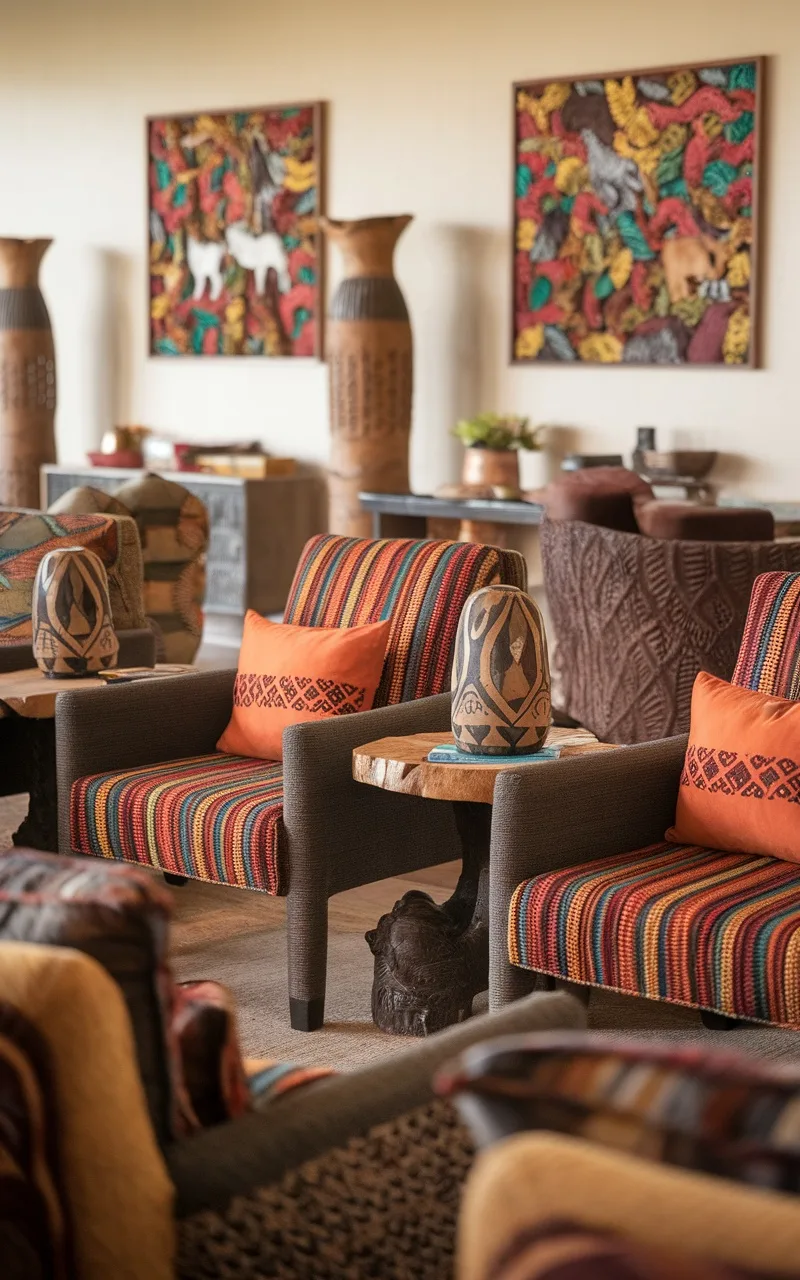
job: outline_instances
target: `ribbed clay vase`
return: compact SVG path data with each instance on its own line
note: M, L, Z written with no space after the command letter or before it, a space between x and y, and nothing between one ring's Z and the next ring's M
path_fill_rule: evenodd
M35 508L40 507L40 466L56 460L54 426L56 395L54 347L49 315L38 282L40 264L51 241L46 239L31 240L0 238L0 505Z
M408 215L344 221L321 218L322 228L344 256L345 277L333 295L327 328L326 351L329 366L332 445L329 478L329 526L332 533L370 537L372 516L359 508L358 491L409 492L408 452L411 423L412 381L412 333L406 304L393 273L393 250L403 230L413 219Z
M485 587L470 596L462 612L457 631L453 673L452 729L457 748L470 754L501 755L523 755L537 752L542 747L551 721L551 686L545 630L541 613L535 601L519 588L501 585Z
M106 570L100 558L86 547L58 548L45 554L40 563L34 580L32 618L34 659L47 676L60 678L85 676L115 666L120 644L113 627Z

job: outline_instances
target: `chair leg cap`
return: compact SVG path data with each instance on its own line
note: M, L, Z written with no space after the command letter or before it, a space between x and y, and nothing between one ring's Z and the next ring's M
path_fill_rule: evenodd
M319 998L308 1001L297 999L290 997L290 1020L292 1029L305 1032L311 1032L321 1029L324 1023L324 998Z

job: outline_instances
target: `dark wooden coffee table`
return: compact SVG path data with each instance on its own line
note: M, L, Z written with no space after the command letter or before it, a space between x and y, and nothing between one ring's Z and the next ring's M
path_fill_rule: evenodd
M0 673L0 720L12 719L15 723L13 748L24 754L29 798L28 813L12 838L15 846L26 846L45 851L58 852L58 819L55 732L56 701L60 692L75 692L109 686L106 681L97 677L49 678L38 668ZM187 673L195 668L174 664L162 664L154 668L153 678L169 678Z
M408 892L366 937L376 961L372 1000L373 1019L380 1028L397 1034L426 1035L470 1016L473 997L488 986L489 936L489 857L492 801L496 778L502 770L547 767L523 756L499 757L495 764L439 764L426 760L431 748L453 740L445 731L381 739L353 750L353 779L384 790L452 804L462 852L462 870L453 896L441 905L421 891ZM597 740L589 731L551 728L545 745L561 745L563 757L614 748Z

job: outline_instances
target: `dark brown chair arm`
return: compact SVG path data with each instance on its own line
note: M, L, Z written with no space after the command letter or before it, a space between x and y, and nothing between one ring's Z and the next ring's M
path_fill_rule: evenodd
M660 841L674 818L680 775L688 739L684 736L533 766L500 774L495 787L492 825L490 891L490 1004L494 1008L506 1003L512 992L507 939L509 905L514 891L523 880L546 872L635 850Z
M284 817L292 891L300 886L300 879L323 885L331 893L460 856L450 804L389 793L352 780L352 756L354 748L385 737L450 729L451 694L446 694L351 715L295 725L284 730Z
M230 719L235 670L213 670L101 688L60 693L56 702L56 749L59 813L59 851L69 852L69 797L72 784L77 778L115 769L121 770L214 752L216 742Z

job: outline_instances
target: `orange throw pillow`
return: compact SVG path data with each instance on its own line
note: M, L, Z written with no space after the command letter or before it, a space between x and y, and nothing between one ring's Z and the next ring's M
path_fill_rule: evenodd
M218 751L275 761L282 759L282 733L288 725L371 709L381 677L390 625L389 620L359 627L322 628L273 623L249 609L246 615L234 692L232 717L217 744Z
M679 791L675 823L666 833L667 841L705 846L724 851L759 854L800 863L800 703L734 686L706 673L698 674L693 688L690 734Z

